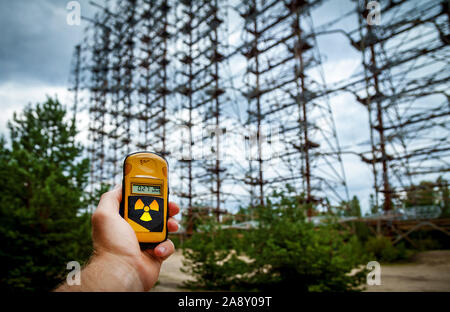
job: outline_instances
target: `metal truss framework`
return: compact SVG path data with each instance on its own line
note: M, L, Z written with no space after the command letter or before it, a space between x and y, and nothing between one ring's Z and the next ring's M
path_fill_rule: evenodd
M221 0L126 0L92 3L99 8L94 18L87 18L86 40L76 48L73 72L74 113L84 108L78 102L78 91L89 90L89 125L91 170L91 184L94 188L101 182L117 184L124 155L135 150L153 150L170 158L172 192L187 210L188 232L192 230L192 220L199 209L215 213L216 217L240 205L262 205L271 191L289 183L309 208L309 216L350 200L341 153L355 153L372 168L377 206L382 199L385 212L391 211L417 179L431 173L442 174L449 171L449 125L448 64L449 22L447 1L380 1L384 23L375 27L367 24L367 1L355 1L356 7L351 13L357 21L352 29L338 28L339 16L332 22L316 27L311 11L327 5L328 1L312 0L265 1L261 0L231 1ZM370 137L367 151L341 151L329 98L344 91L354 95L355 104L367 108ZM350 45L361 55L361 70L347 80L327 85L322 68L322 58L317 41L323 33L344 33ZM224 139L224 133L233 138L241 137L243 144L236 140Z

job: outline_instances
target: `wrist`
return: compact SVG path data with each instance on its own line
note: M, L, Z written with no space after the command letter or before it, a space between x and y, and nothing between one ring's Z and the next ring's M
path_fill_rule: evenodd
M129 257L117 255L106 252L99 253L94 251L94 253L86 266L81 270L81 284L71 286L66 283L64 283L55 289L55 291L102 291L106 292L110 291L114 291L118 292L123 291L144 291L150 288L141 277L141 275L137 269L140 265L136 260L128 259Z
M118 255L108 252L103 252L101 253L94 253L93 257L88 266L90 272L85 272L89 275L96 278L97 282L101 284L103 291L144 291L145 289L144 284L141 278L139 270L140 264L138 259L126 256Z
M105 252L101 253L94 252L87 265L82 269L81 274L80 285L69 286L66 282L59 287L54 291L95 291L106 292L111 291L115 292L126 291L143 291L144 289L141 279L132 264L128 263L124 257Z

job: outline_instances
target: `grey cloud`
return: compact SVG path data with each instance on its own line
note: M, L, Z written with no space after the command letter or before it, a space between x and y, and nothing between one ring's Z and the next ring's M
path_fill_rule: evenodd
M26 83L37 81L41 84L56 85L63 85L67 83L73 46L81 40L83 32L83 23L79 26L69 26L66 22L67 11L66 6L68 1L55 0L33 1L17 0L11 1L1 0L0 5L0 27L1 31L0 42L0 84L10 81L20 81ZM80 1L83 16L88 11L90 6L87 1Z

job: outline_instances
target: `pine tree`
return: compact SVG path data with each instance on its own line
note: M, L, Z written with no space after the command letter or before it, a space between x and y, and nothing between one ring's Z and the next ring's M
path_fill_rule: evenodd
M76 128L66 122L66 112L58 100L49 98L45 103L34 106L28 105L20 115L14 114L13 119L8 125L10 136L9 149L4 140L0 140L0 172L4 178L0 192L0 235L2 246L0 253L0 260L2 264L0 271L1 289L8 291L24 290L29 291L47 291L56 286L68 272L66 268L67 262L75 260L82 262L87 259L91 251L90 234L90 217L82 210L86 205L83 191L87 182L88 160L81 157L82 146L75 142Z
M450 217L450 191L448 183L449 182L441 177L440 176L437 180L437 184L439 185L439 189L441 200L440 199L442 209L441 216L442 217Z
M353 198L349 201L343 201L341 202L340 207L341 215L346 216L352 216L361 217L361 209L359 200L357 196L353 196Z
M354 216L361 217L361 209L359 200L357 196L353 196L352 200L350 202L351 212L351 216Z
M376 202L375 203L375 198L373 194L370 194L369 202L370 212L372 215L376 215L379 211L379 208Z

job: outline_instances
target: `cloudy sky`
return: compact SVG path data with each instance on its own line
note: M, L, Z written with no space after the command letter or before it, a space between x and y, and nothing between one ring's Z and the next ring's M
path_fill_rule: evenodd
M69 26L66 21L67 11L66 6L69 1L55 0L42 0L38 1L20 0L16 1L0 0L0 27L1 31L0 42L0 108L3 112L0 116L0 133L5 133L7 121L14 111L20 111L22 107L28 103L44 102L46 95L52 96L57 95L60 101L65 101L68 96L67 89L71 58L75 44L81 40L83 33L83 21L81 26ZM87 1L79 1L83 8L89 8Z
M70 95L67 90L71 59L75 45L81 41L86 22L82 21L80 26L69 26L66 21L68 12L66 6L69 1L61 0L41 0L37 1L25 0L0 0L0 28L2 32L0 38L0 111L0 134L7 135L6 125L14 111L19 111L28 103L43 102L47 95L52 96L56 95L64 103L70 103ZM355 105L355 101L348 94L332 97L331 102L335 115L336 124L341 144L346 147L354 146L368 139L367 113L362 107ZM327 82L336 82L352 74L360 62L360 56L353 51L343 37L335 36L323 36L318 42L320 51L323 55L323 67ZM360 162L356 156L344 155L344 163L350 195L358 195L364 208L367 209L372 178L368 167ZM349 1L331 1L316 13L320 25L351 10L354 4ZM80 0L81 12L83 16L92 16L95 9L90 5L88 0ZM343 20L341 25L349 27L354 24L355 20Z

